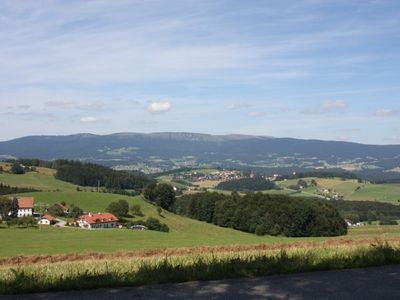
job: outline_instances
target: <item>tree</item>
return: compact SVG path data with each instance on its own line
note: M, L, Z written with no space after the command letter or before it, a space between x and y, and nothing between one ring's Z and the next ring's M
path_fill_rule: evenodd
M70 211L69 215L74 218L77 218L83 214L83 210L77 206L73 206L71 205L72 207Z
M148 200L152 202L156 201L155 200L155 195L154 191L157 185L158 184L153 183L146 186L143 192L144 197Z
M169 227L164 223L162 223L157 219L150 217L146 220L145 224L146 226L149 230L153 230L165 232L169 232Z
M55 216L61 216L61 217L65 215L63 210L59 205L55 204L53 206L49 207L47 211L50 215Z
M168 184L163 183L157 185L154 190L154 195L155 197L154 202L159 206L162 208L167 210L174 204L175 200L175 192L172 186Z
M164 183L162 183L157 185L155 184L151 184L146 187L143 192L144 197L148 200L154 203L164 209L168 210L171 208L175 201L175 193L174 189L171 185Z
M106 211L115 215L119 217L123 217L128 215L129 209L129 205L127 201L125 200L119 200L118 202L114 202L110 203L106 209Z
M25 172L24 168L19 164L20 163L14 162L11 168L11 172L14 174L19 174L17 175L24 174Z
M3 220L7 220L10 216L12 208L12 200L9 199L4 197L0 197L0 219Z
M131 206L130 211L131 211L133 215L140 216L144 216L143 212L141 210L141 206L139 204L135 204Z
M302 188L307 188L308 186L307 182L305 180L302 179L298 180L298 181L297 185Z

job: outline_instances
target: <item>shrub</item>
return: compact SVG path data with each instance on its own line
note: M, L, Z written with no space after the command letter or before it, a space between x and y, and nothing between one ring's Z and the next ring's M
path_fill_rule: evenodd
M114 202L110 203L106 209L106 211L115 215L119 217L123 217L128 215L129 209L129 205L127 201L125 200L119 200L118 202Z

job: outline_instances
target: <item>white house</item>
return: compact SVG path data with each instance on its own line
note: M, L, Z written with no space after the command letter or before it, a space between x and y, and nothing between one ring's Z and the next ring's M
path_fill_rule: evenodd
M48 214L43 215L42 217L38 222L38 224L45 225L51 225L55 223L55 218L52 216Z
M32 197L20 197L22 198L18 198L18 211L17 216L20 217L31 216L33 215L34 203L34 198Z
M118 226L118 218L112 214L110 213L102 213L94 214L91 213L80 216L78 220L78 225L82 228L86 228L90 229L95 228L117 228Z

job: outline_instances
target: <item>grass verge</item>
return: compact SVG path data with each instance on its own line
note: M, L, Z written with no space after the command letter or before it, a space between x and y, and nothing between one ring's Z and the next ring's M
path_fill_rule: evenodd
M196 280L209 280L242 277L249 277L310 271L365 267L400 263L400 245L386 242L362 246L347 246L326 248L326 247L307 249L282 249L278 250L217 253L212 252L200 254L181 256L164 256L145 258L116 259L112 260L55 263L51 264L26 265L15 267L6 267L0 268L0 294L7 294L97 288L101 287L132 286L152 284L182 282Z

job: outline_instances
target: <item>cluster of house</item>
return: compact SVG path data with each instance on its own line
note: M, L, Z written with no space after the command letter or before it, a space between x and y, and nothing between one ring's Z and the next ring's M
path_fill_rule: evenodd
M199 172L196 171L192 172L187 172L174 175L174 180L188 180L194 182L200 182L208 180L217 181L224 181L236 179L239 179L243 177L241 171L233 170L220 170L222 171L217 171L213 172L210 174L206 174Z
M76 220L76 224L80 227L89 229L96 228L118 228L118 218L110 213L98 213L96 214L88 213L82 215ZM38 219L38 224L47 225L54 225L57 221L55 217L47 213L43 215L34 212L34 197L21 197L17 199L18 206L17 217L25 217L29 216L34 217ZM64 205L60 203L54 204L61 209L65 215L69 215L69 209Z

